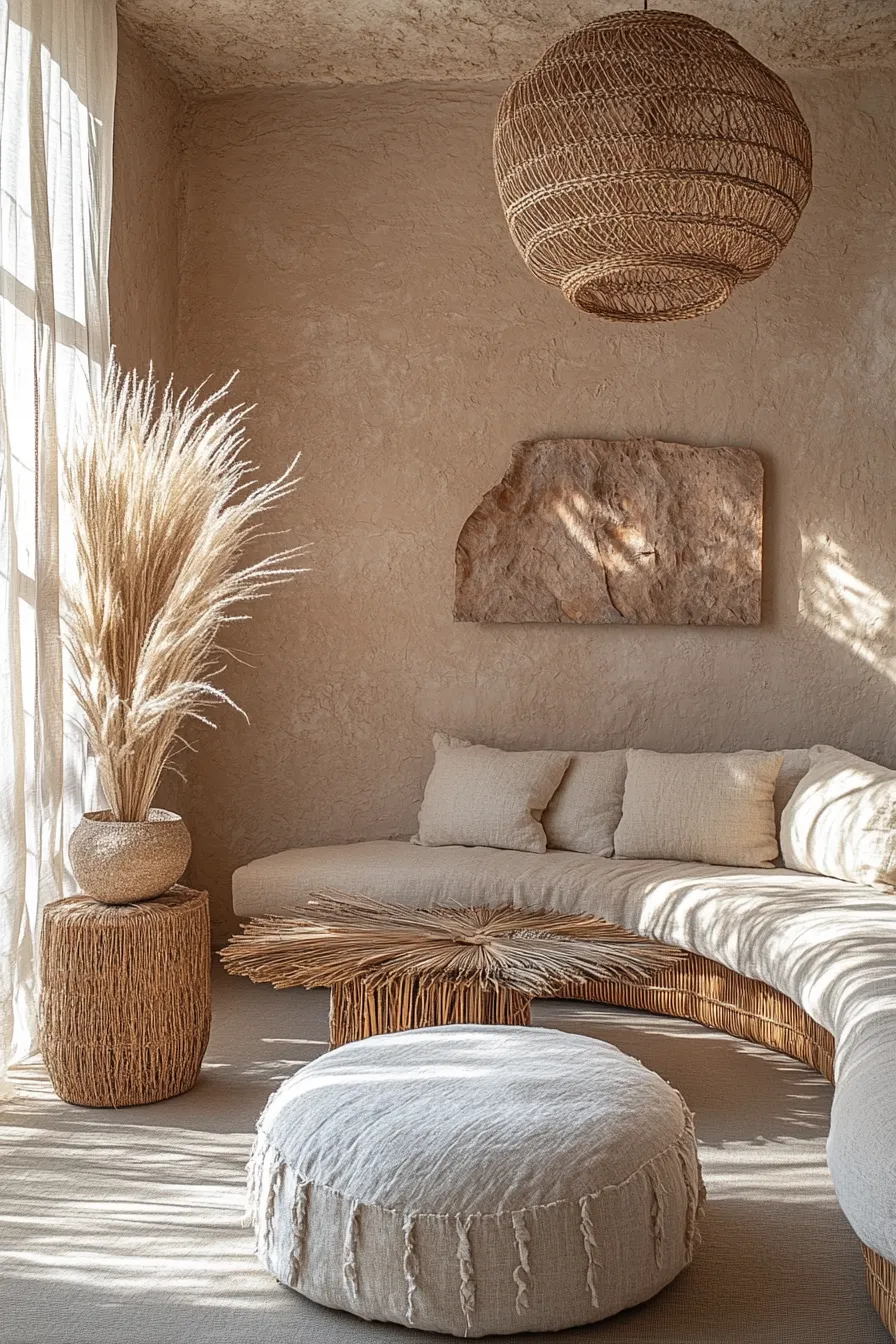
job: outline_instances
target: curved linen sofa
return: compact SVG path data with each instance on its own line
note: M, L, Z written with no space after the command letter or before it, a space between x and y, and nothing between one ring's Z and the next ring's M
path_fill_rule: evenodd
M836 1082L827 1157L839 1203L864 1246L869 1289L887 1328L896 1338L896 895L829 878L787 870L734 868L659 860L608 859L560 850L542 854L455 846L428 848L390 840L286 851L248 864L233 875L234 909L239 916L293 912L324 885L423 908L439 904L500 905L591 913L696 954L646 989L606 984L595 986L592 998L688 1017L798 1056Z

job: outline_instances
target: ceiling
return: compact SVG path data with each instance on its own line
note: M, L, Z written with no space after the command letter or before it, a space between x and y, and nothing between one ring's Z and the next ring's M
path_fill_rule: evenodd
M508 81L530 64L560 35L601 15L636 6L627 0L437 0L118 0L125 25L155 51L183 89L199 94L254 87L273 87L296 84L380 83L394 81ZM685 8L727 30L754 54L774 67L896 68L896 0L679 0L673 4L651 0L652 9Z

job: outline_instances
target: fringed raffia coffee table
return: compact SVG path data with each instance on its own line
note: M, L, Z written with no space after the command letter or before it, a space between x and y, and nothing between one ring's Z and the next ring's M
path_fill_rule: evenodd
M587 915L499 908L439 908L424 910L384 903L363 896L327 891L314 898L297 917L254 917L220 954L227 971L281 987L330 988L330 1045L334 1047L370 1036L422 1027L464 1023L529 1026L532 998L552 996L575 985L600 980L646 984L687 953L635 935L618 926Z

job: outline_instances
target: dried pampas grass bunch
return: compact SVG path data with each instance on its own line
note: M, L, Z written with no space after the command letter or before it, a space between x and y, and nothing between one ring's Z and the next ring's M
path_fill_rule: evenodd
M84 714L86 731L113 817L121 821L145 821L162 774L185 743L179 732L186 718L208 723L208 710L218 703L234 704L212 681L222 668L221 624L248 617L233 610L294 575L300 548L289 547L247 565L244 552L264 535L262 517L296 486L295 459L278 479L260 485L244 459L246 406L218 409L231 383L206 396L201 389L175 396L170 382L161 395L151 369L145 380L112 363L87 425L66 461L65 480L75 533L78 581L66 591L68 642L75 665L74 691Z

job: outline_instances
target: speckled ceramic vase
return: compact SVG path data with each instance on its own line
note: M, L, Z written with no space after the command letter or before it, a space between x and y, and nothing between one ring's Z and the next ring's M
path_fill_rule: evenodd
M108 811L86 813L72 834L69 844L69 856L74 874L83 893L104 904L127 904L149 899L165 892L182 876L191 853L191 837L181 818L173 812L152 808L146 822L123 822L114 820Z

